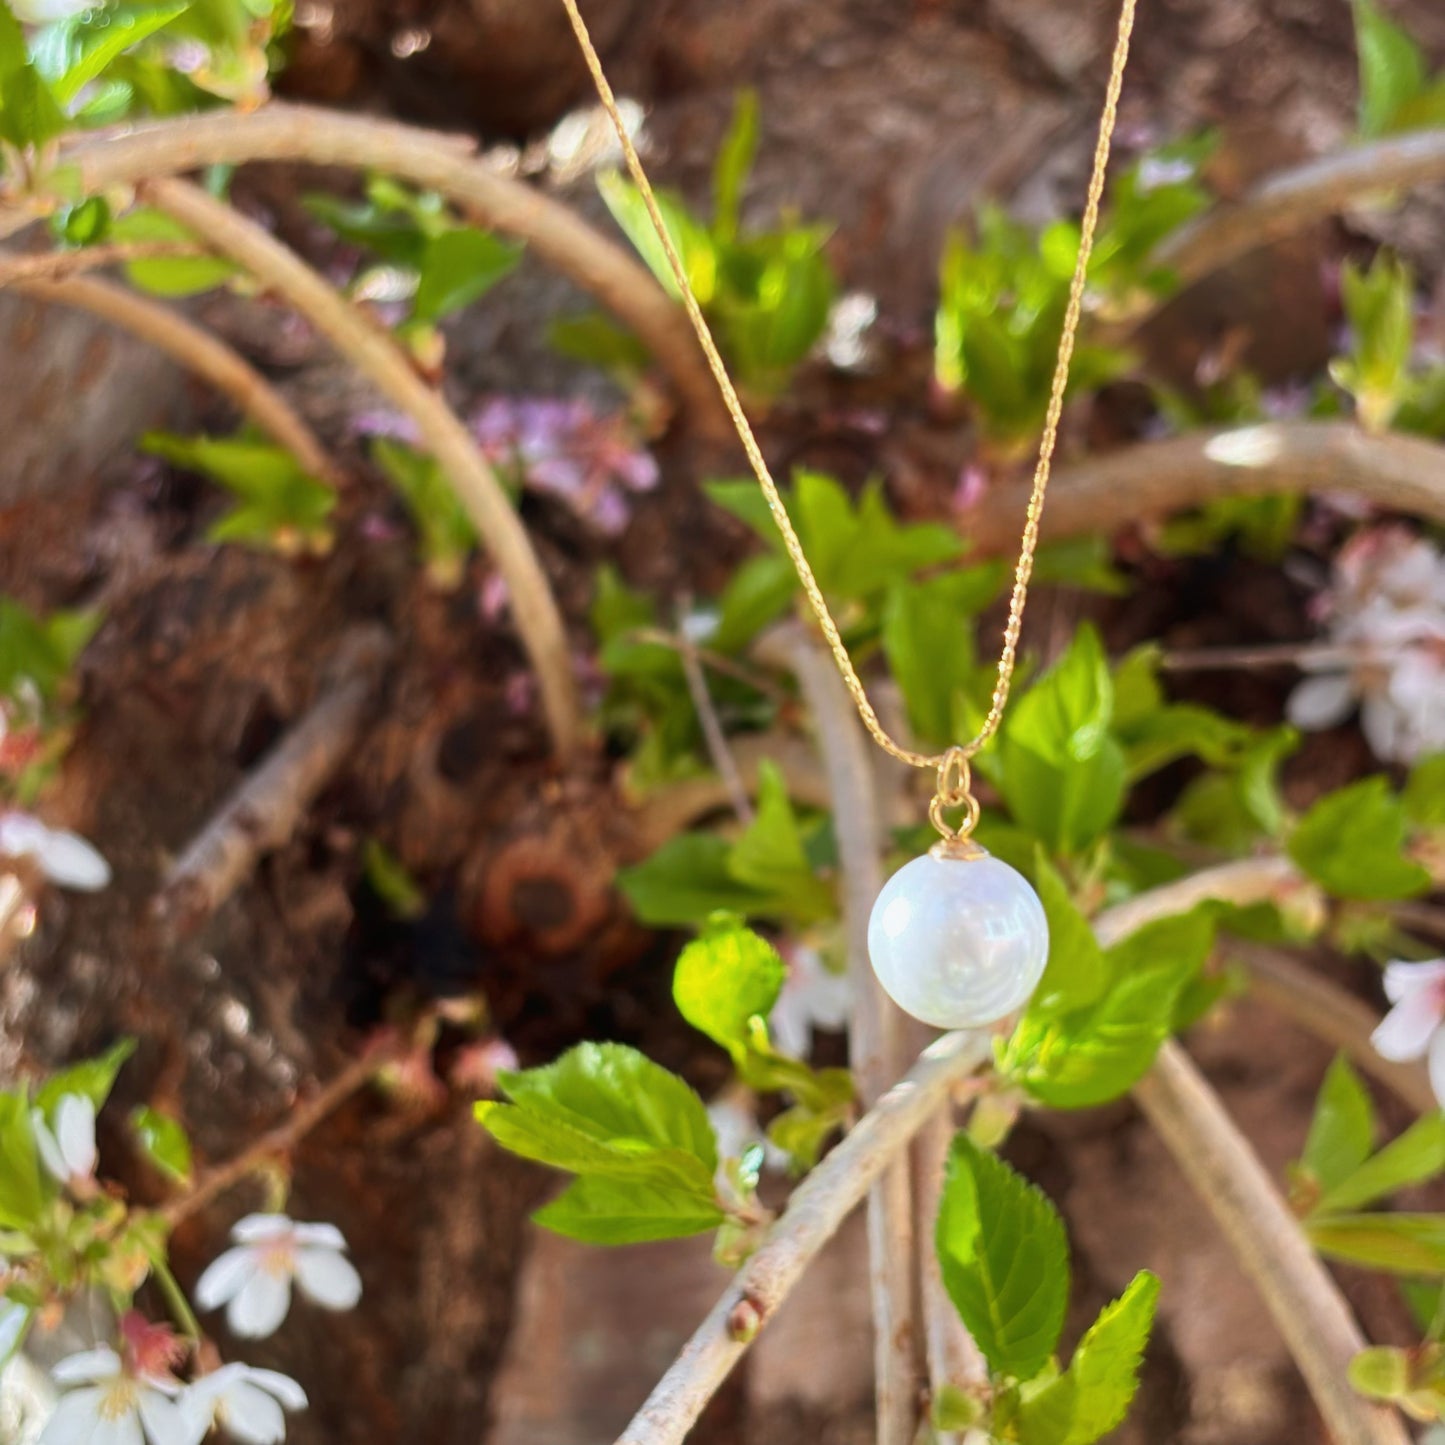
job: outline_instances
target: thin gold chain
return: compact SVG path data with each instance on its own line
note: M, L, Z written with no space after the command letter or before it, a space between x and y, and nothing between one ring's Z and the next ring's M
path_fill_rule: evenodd
M693 327L748 460L765 497L806 596L864 725L876 743L895 759L915 767L940 768L940 790L944 787L942 769L973 757L997 732L1007 703L1016 662L1018 644L1078 328L1136 10L1137 0L1123 0L1080 232L1080 240L1033 481L990 709L980 731L971 741L938 754L926 754L901 746L884 729L844 644L699 305L618 107L576 0L562 0L600 98L616 130L629 173L640 192Z

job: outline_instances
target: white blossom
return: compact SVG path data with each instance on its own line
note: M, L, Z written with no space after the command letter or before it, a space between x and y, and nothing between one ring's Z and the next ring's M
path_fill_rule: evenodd
M69 830L51 828L33 816L20 810L0 812L0 856L32 859L47 879L62 886L83 891L98 891L108 886L111 880L111 870L105 858L83 837Z
M1386 995L1393 1007L1372 1034L1371 1044L1382 1057L1398 1062L1427 1058L1429 1075L1435 1096L1445 1108L1445 994L1445 958L1423 962L1392 962L1385 969L1383 984Z
M87 1095L65 1094L54 1108L52 1128L42 1110L37 1109L32 1112L32 1129L41 1162L56 1181L72 1188L83 1188L93 1180L98 1160L95 1126L97 1113L93 1102Z
M285 1412L303 1411L308 1403L304 1390L296 1381L279 1372L232 1363L200 1378L184 1391L179 1404L188 1421L204 1436L214 1425L245 1445L279 1445L286 1436Z
M1304 730L1320 730L1341 723L1359 704L1362 729L1374 752L1383 760L1409 763L1430 752L1445 750L1445 558L1432 543L1391 525L1359 533L1340 553L1329 591L1322 600L1331 643L1351 654L1347 661L1322 665L1296 687L1288 702L1288 720Z
M274 1334L289 1312L293 1281L310 1301L333 1311L353 1308L361 1296L361 1280L345 1253L347 1245L340 1231L330 1224L298 1224L282 1214L254 1214L241 1219L231 1231L235 1245L206 1269L197 1284L194 1298L203 1310L226 1308L229 1328L239 1337L260 1338Z
M770 1015L770 1030L774 1043L783 1052L802 1057L809 1052L813 1030L839 1031L846 1027L851 1003L851 986L846 975L829 968L815 949L798 945L787 953L788 974L780 995Z
M56 1364L51 1373L57 1385L71 1387L60 1399L38 1445L145 1445L196 1445L201 1436L172 1398L177 1388L168 1376L151 1376L126 1363L113 1349L103 1347L70 1356Z

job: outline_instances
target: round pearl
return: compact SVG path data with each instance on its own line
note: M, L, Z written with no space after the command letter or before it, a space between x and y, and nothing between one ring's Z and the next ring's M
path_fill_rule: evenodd
M906 864L884 885L870 916L868 943L872 966L884 990L906 1012L927 1023L946 1029L987 1026L1021 1007L1035 990L1047 963L1049 945L1047 921L1039 897L1027 880L1008 864L986 854L968 859L924 855Z

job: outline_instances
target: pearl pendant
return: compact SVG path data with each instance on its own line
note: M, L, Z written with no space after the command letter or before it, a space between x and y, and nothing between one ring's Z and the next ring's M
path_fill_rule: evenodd
M1047 920L1037 893L1019 872L972 844L967 855L945 845L904 865L883 887L871 913L867 940L872 966L884 990L905 1011L924 1022L945 1029L988 1026L1021 1007L1039 984L1047 962L1049 945Z

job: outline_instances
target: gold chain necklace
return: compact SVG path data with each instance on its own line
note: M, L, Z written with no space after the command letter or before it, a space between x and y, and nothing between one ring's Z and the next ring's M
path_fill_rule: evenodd
M1073 273L989 711L976 737L934 755L900 745L883 727L848 652L712 336L627 129L576 0L562 0L601 101L614 126L628 170L641 195L687 313L754 474L759 483L810 606L865 727L877 745L894 758L916 768L936 768L937 785L928 816L943 838L927 857L914 860L894 875L881 893L870 922L869 949L881 982L902 1008L947 1028L990 1022L1016 1009L1035 988L1047 959L1048 939L1041 903L1025 879L971 841L980 813L971 785L971 760L997 732L1007 705L1084 296L1138 0L1122 0ZM962 808L965 816L956 828L948 824L945 811ZM947 864L975 864L962 872Z

